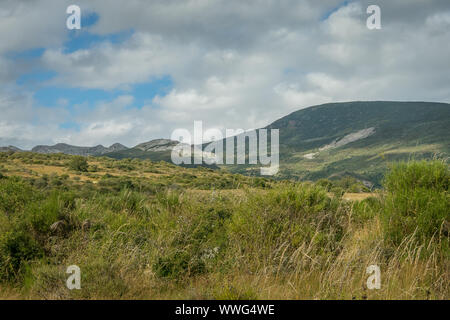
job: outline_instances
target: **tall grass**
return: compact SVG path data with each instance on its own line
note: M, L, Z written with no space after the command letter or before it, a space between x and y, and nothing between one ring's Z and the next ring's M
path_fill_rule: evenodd
M237 192L198 193L175 190L144 192L124 187L119 191L102 192L99 188L59 190L51 188L40 189L19 178L0 179L0 297L64 299L74 298L91 299L114 298L158 299L173 298L201 299L448 299L450 295L448 230L449 218L449 170L446 164L434 161L396 164L385 178L385 189L377 197L358 202L349 202L328 195L327 189L319 184L282 182L268 189L242 188ZM82 269L82 290L68 290L65 285L67 266L75 264ZM367 290L366 267L373 264L381 266L381 290Z

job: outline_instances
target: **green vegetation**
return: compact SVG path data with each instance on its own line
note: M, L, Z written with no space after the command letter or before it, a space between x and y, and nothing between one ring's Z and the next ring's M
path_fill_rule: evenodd
M75 156L69 163L69 168L73 170L83 172L87 172L88 170L88 164L85 158L81 156Z
M381 187L383 178L390 165L395 162L438 158L448 158L450 151L450 104L444 103L414 102L397 102L383 101L334 103L310 107L292 113L276 121L267 127L279 129L280 139L280 170L276 177L280 179L317 180L322 178L337 179L347 176L372 182L376 187ZM335 148L321 149L346 136L372 127L374 132L369 136ZM226 166L232 172L258 175L259 170L254 166Z
M344 191L367 191L353 179L311 182L277 181L255 177L248 177L206 168L180 168L167 163L128 159L86 158L89 167L96 166L95 172L71 171L68 166L76 157L64 155L43 155L27 153L4 154L0 158L6 178L0 179L0 298L96 299L100 298L193 299L298 299L302 298L337 299L444 299L450 298L449 245L450 200L448 191L450 180L449 166L441 161L398 163L394 166L384 180L384 189L361 201L347 201L340 198ZM365 285L367 278L366 267L373 264L380 265L383 285L380 290L367 290ZM67 290L66 285L66 267L77 264L81 269L81 290Z
M449 192L450 182L450 172L448 166L442 162L438 161L431 162L421 161L422 162L404 163L397 164L393 167L390 174L385 178L385 186L387 190L386 199L386 206L383 215L384 226L387 232L387 237L396 244L400 244L407 236L413 234L420 239L424 241L429 241L434 238L440 238L440 232L444 232L444 227L447 220L448 223L450 212L450 196Z

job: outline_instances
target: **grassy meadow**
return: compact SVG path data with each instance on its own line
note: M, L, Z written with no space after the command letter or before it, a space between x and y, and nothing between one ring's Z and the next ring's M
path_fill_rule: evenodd
M442 161L413 161L392 164L384 179L381 189L369 190L352 178L344 178L334 181L323 179L313 182L284 181L245 176L207 168L181 168L168 163L134 159L85 158L59 154L10 153L0 153L0 299L450 299L450 251L449 244L450 222L450 172L448 164ZM68 290L66 268L75 264L81 268L81 290ZM366 285L368 265L378 265L381 270L381 289L369 290Z

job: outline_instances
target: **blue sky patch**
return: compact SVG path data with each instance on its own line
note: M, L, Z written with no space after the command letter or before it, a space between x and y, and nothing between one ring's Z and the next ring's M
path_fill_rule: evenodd
M44 87L36 91L34 95L34 98L39 105L47 107L60 107L59 102L66 99L70 110L73 105L87 104L92 106L101 101L111 101L122 95L132 95L134 98L133 106L139 109L145 105L151 103L151 100L157 95L162 96L166 95L173 87L173 82L170 76L166 76L164 77L152 80L145 83L131 85L130 90L112 90L110 91L97 89L70 88L54 86Z
M47 81L53 78L57 75L57 73L53 71L46 71L40 70L42 71L36 71L24 74L19 77L16 82L19 85L33 87L40 85L42 82Z
M343 2L336 7L326 13L321 17L320 21L324 21L328 19L332 14L336 12L340 9L350 4L352 1L347 0Z
M74 130L78 132L80 131L80 125L74 122L68 121L63 123L62 123L58 126L62 129Z
M34 48L28 50L17 52L13 52L6 55L6 57L13 60L28 59L33 59L41 57L45 50L45 48Z
M83 13L81 16L81 27L89 27L95 25L98 21L100 17L96 12L89 12L87 13Z
M77 50L88 49L97 44L105 41L114 44L122 43L131 37L134 32L133 30L123 31L118 33L105 35L98 35L90 33L87 29L85 32L82 28L81 30L68 30L68 40L64 43L63 48L64 48L63 52L67 54L77 51Z

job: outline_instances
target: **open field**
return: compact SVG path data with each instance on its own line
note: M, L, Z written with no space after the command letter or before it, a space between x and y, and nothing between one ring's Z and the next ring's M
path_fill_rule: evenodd
M450 177L448 165L439 161L399 164L393 167L384 181L384 189L370 192L354 180L306 182L282 181L231 174L225 171L204 168L188 169L161 162L99 158L82 158L58 154L46 155L27 153L0 153L0 299L30 298L47 299L365 299L450 299L450 252L449 248L450 200L448 192ZM75 264L81 269L81 290L68 290L66 268ZM377 264L381 270L381 289L368 290L366 267Z

